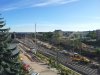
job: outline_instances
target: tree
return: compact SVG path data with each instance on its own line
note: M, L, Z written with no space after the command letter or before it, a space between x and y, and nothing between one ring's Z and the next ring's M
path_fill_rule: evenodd
M44 34L43 32L43 37L44 41L51 41L53 34L52 32L45 32Z
M95 51L97 57L100 57L100 49L96 49L96 53Z
M8 42L11 42L11 37L9 32L10 28L4 28L6 29L2 28L5 26L5 21L2 21L5 19L1 18L0 19L0 75L24 75L26 74L22 74L21 66L19 62L18 61L18 56L19 52L15 54L12 53L16 50L16 47L12 49L9 48L10 43Z
M60 44L61 40L62 35L61 37L60 34L58 32L54 32L53 36L52 37L52 42L57 45L58 44Z
M96 39L96 31L89 31L89 34L88 32L87 37L90 37L92 39Z

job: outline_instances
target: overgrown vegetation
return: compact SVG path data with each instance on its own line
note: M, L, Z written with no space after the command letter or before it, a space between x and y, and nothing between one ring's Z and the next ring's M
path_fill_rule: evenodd
M38 53L37 54L38 58L39 58L44 61L52 68L57 68L58 71L60 75L80 75L80 74L70 69L59 63L58 65L57 62L55 58L49 56L49 59L48 57L43 55L44 54Z

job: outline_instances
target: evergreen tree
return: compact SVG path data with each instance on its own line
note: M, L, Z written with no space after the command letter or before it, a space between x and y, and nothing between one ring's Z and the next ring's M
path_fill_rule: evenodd
M2 28L5 26L5 22L3 18L0 18L0 75L25 75L21 73L23 72L22 71L20 63L18 61L19 57L18 56L19 52L15 54L12 53L16 50L16 47L12 49L9 49L9 45L11 41L11 37L9 31L11 29L7 28Z

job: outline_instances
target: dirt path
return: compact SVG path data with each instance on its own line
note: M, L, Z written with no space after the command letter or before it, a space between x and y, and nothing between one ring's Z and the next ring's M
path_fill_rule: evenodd
M28 57L21 53L20 56L21 58L22 56L23 61L24 61L31 66L31 68L35 71L33 72L37 72L41 74L39 75L57 75L57 72L55 72L47 68L47 65L42 64L44 63L32 62L32 61L28 59Z

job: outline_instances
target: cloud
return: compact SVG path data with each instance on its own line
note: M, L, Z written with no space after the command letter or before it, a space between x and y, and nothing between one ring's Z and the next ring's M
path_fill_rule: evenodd
M69 3L79 1L77 0L47 0L47 1L35 4L36 5L32 5L38 7L50 5L60 5Z
M0 10L3 11L7 11L17 9L25 8L38 7L46 6L51 5L61 5L70 3L78 1L79 0L15 0L10 2L10 0L8 4L7 1L7 0L4 1L0 1L0 8L1 6Z
M3 11L7 11L15 9L17 9L17 7L11 7L9 8L5 8L1 10Z

